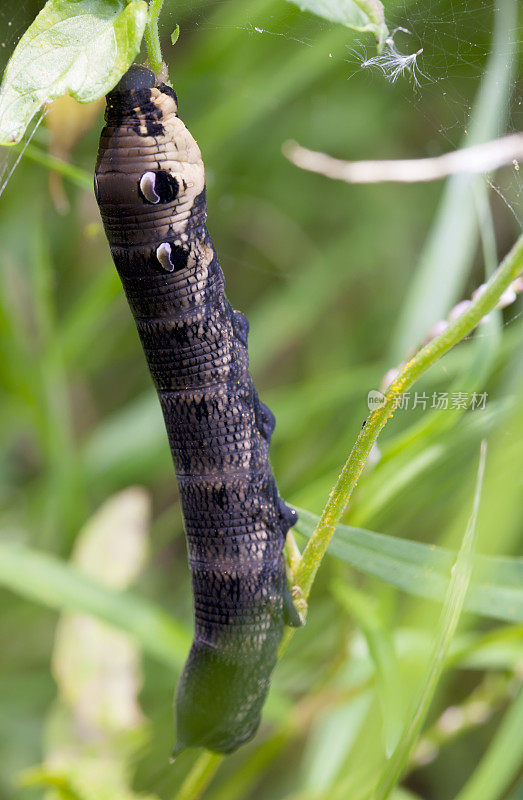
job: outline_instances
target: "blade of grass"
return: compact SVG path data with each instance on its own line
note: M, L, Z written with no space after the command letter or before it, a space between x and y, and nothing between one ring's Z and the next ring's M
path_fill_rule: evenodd
M443 548L340 524L336 536L329 544L328 552L359 570L372 575L408 593L440 601L444 599L447 584L446 573L454 561L452 552ZM497 556L475 556L473 576L465 604L467 610L492 618L513 622L523 622L523 559ZM312 536L319 517L298 508L299 518L295 530L308 538Z
M39 221L34 227L34 240L32 266L33 309L38 339L38 369L36 373L41 382L40 399L42 423L41 442L45 457L45 469L44 506L39 532L40 544L57 550L65 538L63 534L71 529L84 509L84 493L75 455L72 411L69 393L69 384L63 356L60 325L57 315L55 291L53 285L54 264L52 263L48 237L44 229L43 222Z
M83 293L73 305L61 325L61 335L64 358L67 364L73 365L85 360L86 353L92 349L92 343L97 337L100 331L107 322L108 313L110 306L121 298L121 285L116 270L112 268L103 271L98 275L92 278Z
M392 800L421 800L420 796L410 791L408 791L400 787L396 788L392 795Z
M383 620L381 610L376 600L338 579L331 587L333 594L342 606L356 621L365 637L370 655L376 672L377 689L382 711L385 750L389 756L396 746L398 741L403 722L403 708L402 687L399 675L399 667L392 637Z
M316 320L321 319L335 298L350 283L350 275L346 271L340 246L337 242L332 248L326 248L326 253L318 255L314 252L311 258L306 260L299 272L292 280L277 286L252 307L250 318L251 329L266 332L264 336L254 338L251 347L251 357L257 371L267 367L281 349L284 341L286 349L290 347L302 337L305 319L310 326ZM343 270L338 270L331 266L329 286L321 278L325 273L326 265L344 264ZM313 295L310 291L311 284L317 288Z
M299 48L285 61L285 69L279 70L277 87L274 81L267 80L267 69L257 71L256 78L250 85L250 90L256 97L256 103L243 103L240 107L235 93L227 93L220 101L208 105L198 121L201 130L213 130L213 137L206 144L206 158L210 164L219 153L221 158L225 158L230 150L230 142L237 133L239 128L244 131L255 125L267 114L273 115L299 91L304 91L311 82L317 82L330 67L324 53L344 47L346 42L346 31L341 28L326 31L318 39L317 45L312 48ZM200 47L205 48L205 39L201 39ZM252 13L249 6L249 19L252 20Z
M391 353L392 363L397 363L413 344L422 340L425 334L436 321L445 317L461 289L475 251L478 230L473 188L482 178L463 174L454 176L447 182L437 215L424 248L416 274L410 283L406 301L399 317L399 324L392 341ZM509 104L510 89L512 85L516 50L517 4L514 0L504 0L496 6L492 51L476 101L464 144L469 145L481 143L497 136L502 130Z
M19 150L23 157L49 170L55 171L79 187L91 192L93 191L93 178L89 173L81 168L43 151L37 145L23 143L22 144L13 146L12 150Z
M472 559L475 545L477 520L484 476L487 448L485 440L481 448L472 512L456 561L452 569L451 576L428 668L422 684L418 699L400 740L393 754L386 764L372 795L373 800L386 800L401 777L421 730L444 668L450 645L457 627L463 608L472 573Z
M155 391L148 390L100 423L84 444L80 457L88 480L103 482L115 476L120 482L130 483L146 473L147 469L158 469L170 463L170 457L166 441L164 424ZM136 434L131 438L127 434L130 429ZM165 456L165 461L162 460L162 452Z
M457 796L455 800L499 800L510 785L521 769L523 761L523 689L520 690L516 698L512 703L498 729L485 755L469 780Z
M449 660L449 664L460 666L459 668L492 671L507 670L513 672L517 672L523 659L523 624L518 624L502 626L491 631L475 633L466 632L455 638Z
M168 666L178 668L183 665L190 643L189 632L165 612L148 601L130 593L113 591L93 580L62 560L22 545L3 540L0 544L0 584L26 598L52 608L86 613L106 622L133 636L145 650Z
M523 800L523 778L520 778L517 783L513 789L510 793L510 795L506 797L506 800Z
M222 783L212 794L212 800L242 800L251 796L256 785L271 768L272 762L276 760L284 748L292 741L295 731L292 725L285 725L268 739L260 743L246 761L242 763L240 768L234 771L231 776Z
M350 751L360 735L373 700L373 691L364 691L350 698L346 701L337 703L335 707L326 709L317 716L308 735L303 756L303 787L305 796L317 797L328 793L332 787L336 777L343 768L346 753Z

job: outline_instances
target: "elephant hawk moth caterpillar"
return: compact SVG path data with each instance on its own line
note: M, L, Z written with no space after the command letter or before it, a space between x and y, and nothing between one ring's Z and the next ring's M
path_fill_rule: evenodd
M162 409L179 485L193 585L195 630L192 646L178 685L176 700L177 753L187 747L201 746L220 753L230 753L256 734L285 624L300 625L287 584L283 553L286 532L295 524L298 515L280 499L268 458L269 443L275 423L273 414L259 399L247 366L248 319L231 307L224 293L224 277L206 225L206 201L204 168L199 147L179 117L176 94L169 86L156 80L152 71L134 64L108 96L95 174L95 191L110 249L132 311Z

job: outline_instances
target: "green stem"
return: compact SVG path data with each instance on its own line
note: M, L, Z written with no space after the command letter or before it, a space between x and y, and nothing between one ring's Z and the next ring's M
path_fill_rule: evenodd
M198 756L192 768L187 775L174 800L198 800L202 795L209 784L224 756L209 751L205 751Z
M316 529L307 545L295 574L295 583L300 587L305 598L309 595L318 569L325 554L327 547L344 512L363 469L370 451L379 434L387 422L393 415L402 394L433 364L474 329L482 318L495 307L501 295L523 269L523 234L488 282L484 293L475 299L464 313L448 326L446 330L420 350L406 365L389 387L384 397L383 405L371 413L362 428L325 507Z
M93 179L91 175L81 168L69 163L42 150L39 147L29 143L20 143L12 147L13 150L19 152L23 157L32 161L47 169L57 172L81 188L86 189L92 192L93 188Z
M475 328L481 319L495 307L501 295L523 270L523 234L488 282L484 293L470 304L468 309L440 335L419 351L413 359L406 365L387 391L383 406L370 414L363 427L325 507L317 527L295 569L294 582L301 590L304 598L308 597L318 569L339 521L344 512L373 444L384 426L392 416L399 398L428 368ZM198 758L174 800L198 800L222 762L224 757L205 751ZM279 650L280 658L295 629L287 628ZM291 560L296 563L296 553L291 551Z
M158 26L158 21L164 0L151 0L149 6L148 20L146 24L144 36L148 53L150 68L155 74L159 74L162 68L163 63Z

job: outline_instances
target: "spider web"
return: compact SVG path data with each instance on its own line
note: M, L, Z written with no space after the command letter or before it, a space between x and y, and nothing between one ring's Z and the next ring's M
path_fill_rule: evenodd
M435 155L465 145L471 119L478 81L484 71L492 46L494 4L489 0L473 0L464 4L446 0L416 0L394 0L386 4L387 22L392 33L382 55L377 56L371 36L347 31L347 44L344 51L324 54L334 62L342 61L346 67L347 99L350 103L351 82L361 81L372 91L373 85L387 81L391 84L391 98L395 105L402 104L411 112L414 105L432 133L423 152L409 155ZM257 2L246 24L232 26L216 23L216 13L228 9L236 0L178 0L174 5L167 0L162 19L183 19L183 35L197 35L199 31L211 31L214 37L225 36L229 27L233 27L255 47L262 37L278 37L296 48L323 48L322 34L332 28L331 24L311 15L299 15L299 28L294 6L284 0L256 12ZM14 7L0 6L0 68L2 72L18 40L44 3L40 0L22 0ZM489 184L518 221L522 185L521 172L516 164L513 169L504 169ZM499 126L498 135L521 130L523 109L522 95L517 79L513 76L506 120ZM0 152L0 195L10 178L22 154L2 148ZM41 115L24 140L29 141L38 127ZM514 37L518 42L522 31L515 30ZM506 56L511 51L507 41Z

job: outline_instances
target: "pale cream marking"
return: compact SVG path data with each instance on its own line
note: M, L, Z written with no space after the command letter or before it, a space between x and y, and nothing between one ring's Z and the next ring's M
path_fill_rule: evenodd
M171 245L166 242L159 245L156 250L156 255L159 262L162 267L166 272L170 272L174 271L174 266L170 260L171 250Z
M160 203L160 196L156 193L155 189L156 177L155 173L151 171L147 171L142 176L139 183L140 189L143 195L150 203L155 204Z

